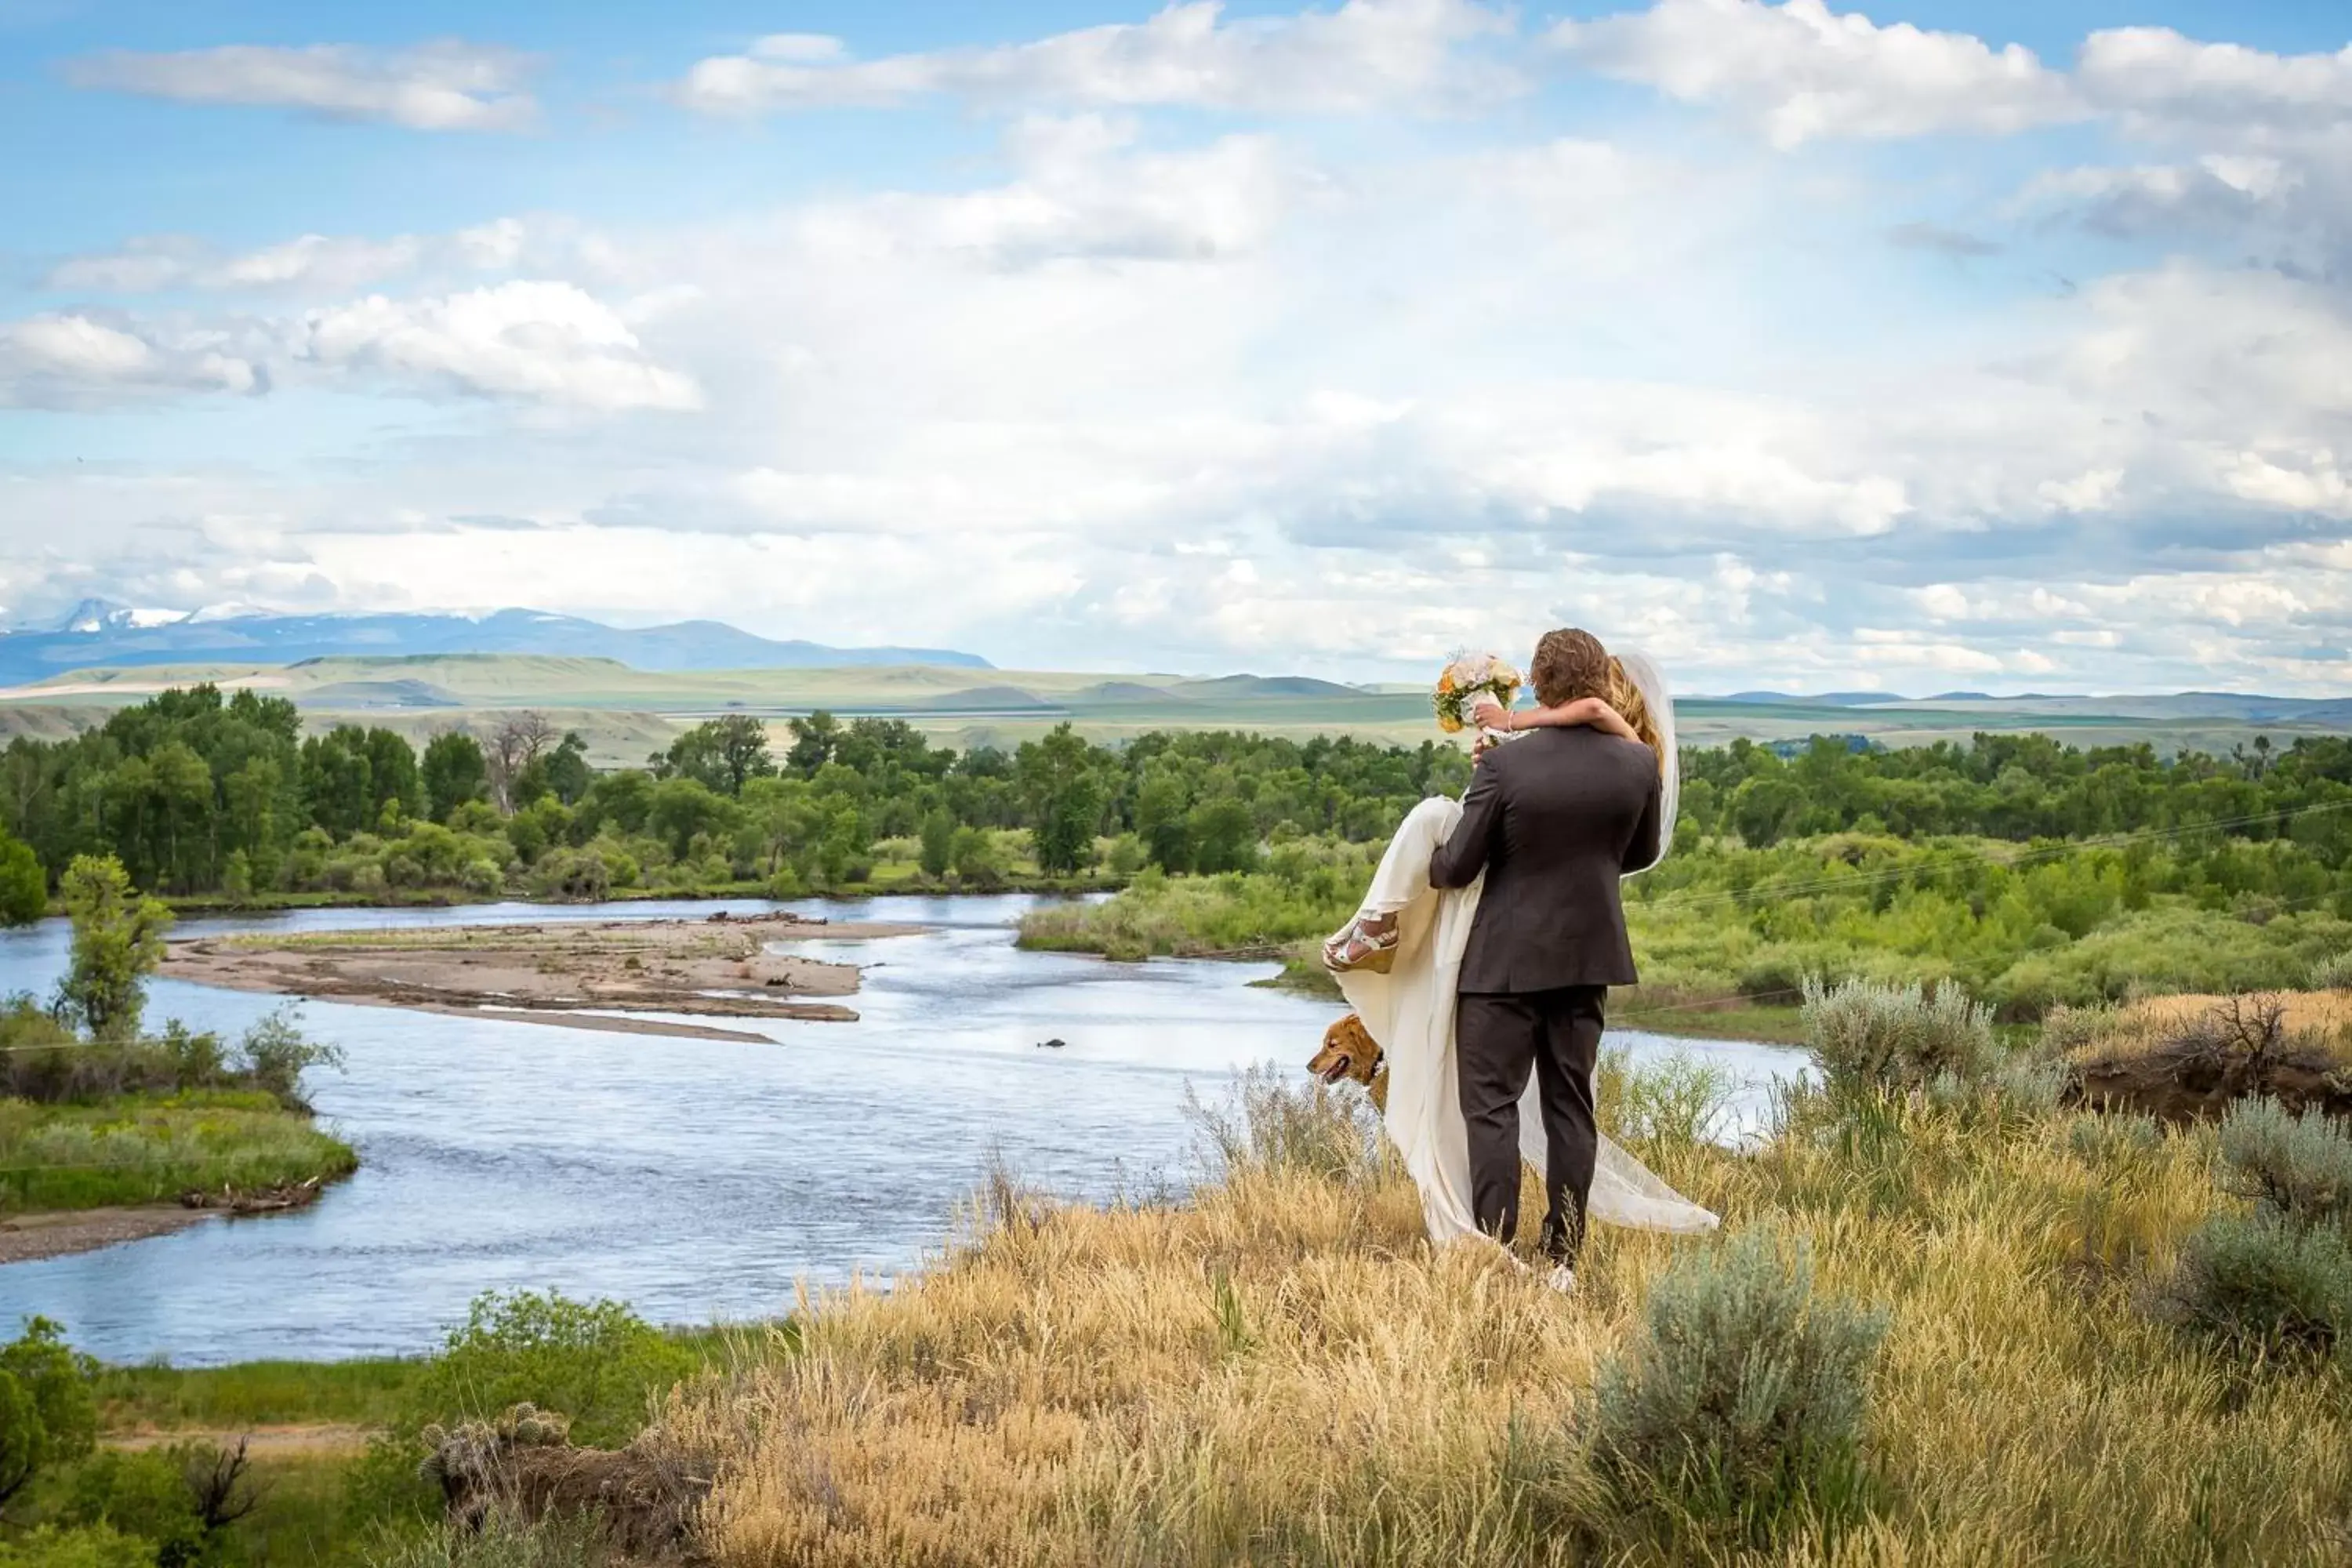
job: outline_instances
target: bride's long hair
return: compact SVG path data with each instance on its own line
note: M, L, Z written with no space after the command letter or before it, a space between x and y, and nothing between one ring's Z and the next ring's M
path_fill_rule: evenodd
M1609 658L1609 689L1605 698L1608 703L1628 721L1644 743L1657 754L1661 773L1667 767L1667 752L1659 726L1642 690L1628 672L1622 658L1613 656Z
M1662 860L1671 845L1679 806L1679 762L1673 698L1664 674L1654 660L1637 650L1609 660L1608 701L1627 720L1657 756L1662 788L1661 809L1663 828L1658 858Z

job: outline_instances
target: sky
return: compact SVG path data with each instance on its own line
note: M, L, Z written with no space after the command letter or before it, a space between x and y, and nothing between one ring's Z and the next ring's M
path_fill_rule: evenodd
M564 611L631 625L710 616L773 637L962 647L1011 668L1299 672L1352 680L1416 679L1460 647L1519 652L1556 624L1650 650L1685 689L2352 691L2352 13L2339 3L1693 0L1549 8L1438 0L1324 4L541 3L0 0L0 625L44 625L88 595L171 609Z

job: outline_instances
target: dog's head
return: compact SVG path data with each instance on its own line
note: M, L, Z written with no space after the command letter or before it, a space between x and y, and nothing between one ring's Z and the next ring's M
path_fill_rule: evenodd
M1308 1064L1308 1070L1330 1085L1349 1078L1368 1088L1381 1067L1382 1048L1371 1038L1357 1014L1349 1013L1329 1026L1317 1053Z

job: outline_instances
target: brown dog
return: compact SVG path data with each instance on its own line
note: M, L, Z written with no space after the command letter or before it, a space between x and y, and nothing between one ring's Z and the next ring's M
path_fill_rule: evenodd
M1309 1070L1328 1085L1350 1079L1364 1087L1377 1108L1384 1111L1388 1087L1381 1047L1373 1040L1357 1015L1350 1012L1328 1028L1319 1049L1307 1065Z

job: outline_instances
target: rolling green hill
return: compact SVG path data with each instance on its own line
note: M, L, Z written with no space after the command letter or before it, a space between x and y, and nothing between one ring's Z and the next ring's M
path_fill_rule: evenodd
M685 726L721 714L746 713L777 721L815 710L902 718L951 744L1015 744L1067 720L1093 738L1112 742L1154 730L1236 728L1302 737L1332 733L1409 744L1436 735L1424 693L1408 686L1350 687L1307 678L1234 675L1221 678L901 666L652 672L603 658L534 655L430 655L380 658L331 657L288 664L210 664L80 670L0 692L0 737L26 734L53 739L168 687L205 680L289 697L318 725L348 721L392 728L416 738L450 726L494 724L497 713L530 708L586 735L597 763L637 763ZM2185 749L2226 752L2263 733L2283 744L2297 734L2352 732L2352 700L2308 701L2235 693L1985 699L1971 694L1928 700L1856 702L1854 698L1690 698L1678 704L1685 740L1708 745L1742 736L1768 742L1822 733L1856 734L1886 745L1921 744L1981 731L2048 732L2082 745L2147 742L2167 754Z

